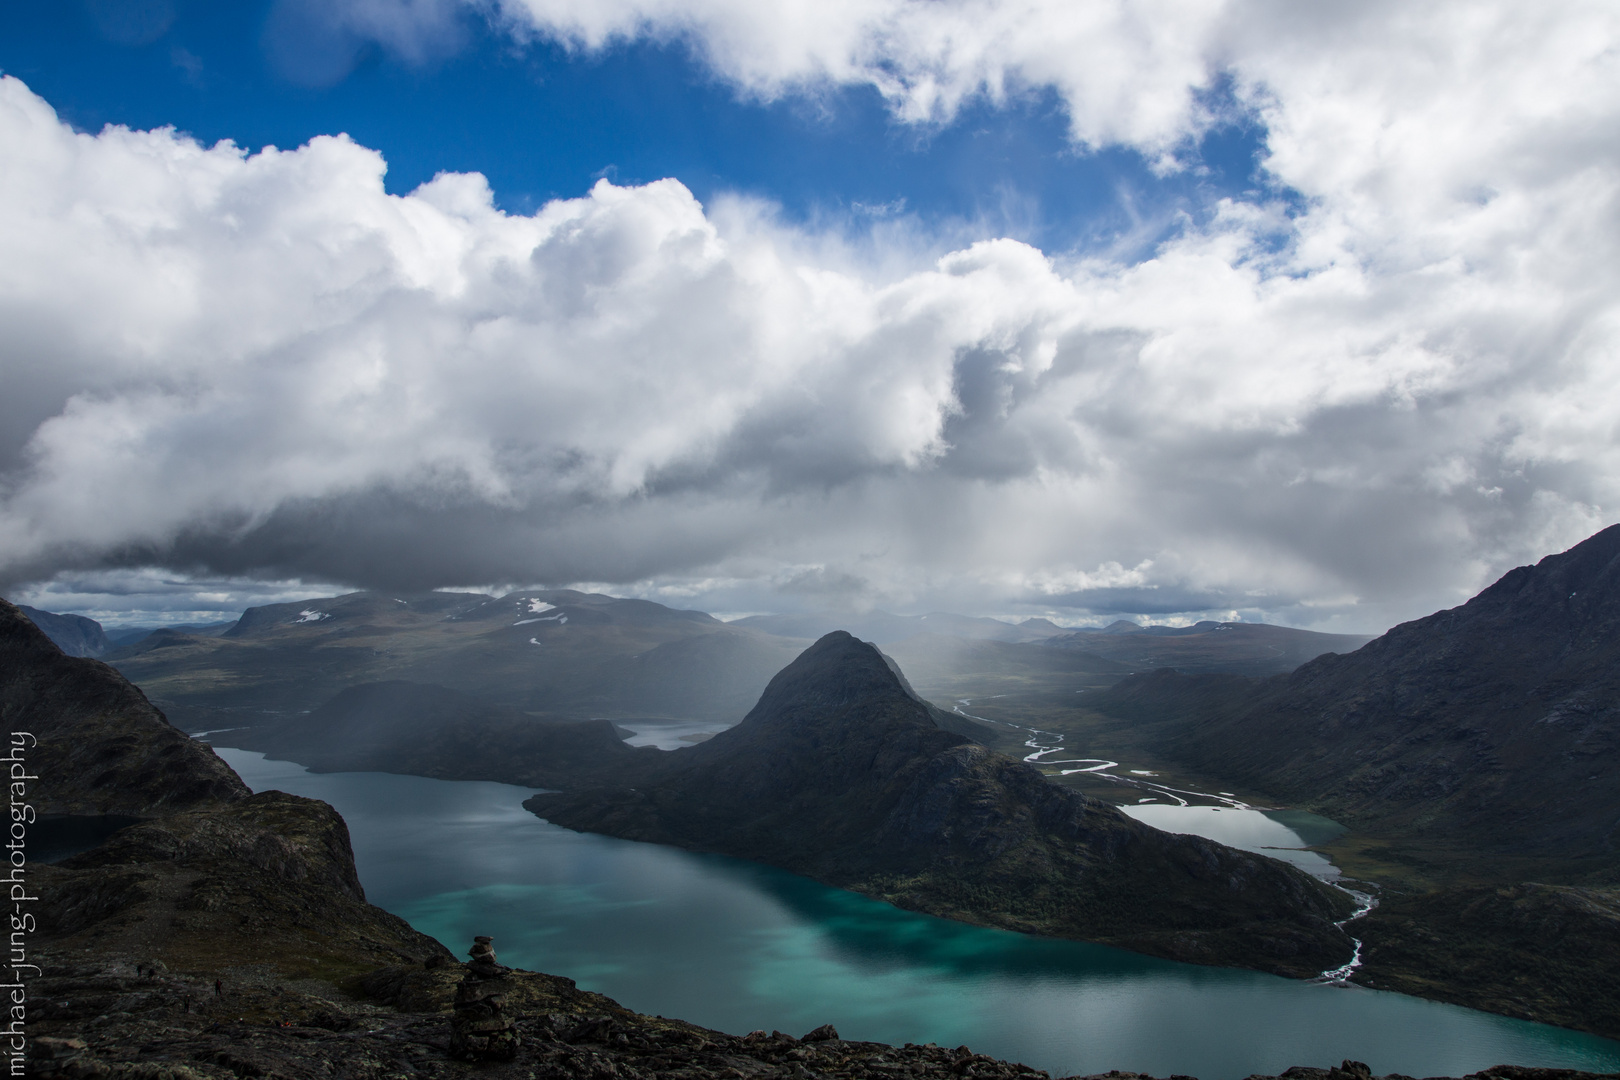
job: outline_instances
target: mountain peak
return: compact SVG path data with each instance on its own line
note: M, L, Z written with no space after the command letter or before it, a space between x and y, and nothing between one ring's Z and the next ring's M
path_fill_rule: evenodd
M808 714L889 698L921 706L891 668L889 663L876 646L858 639L846 631L838 630L824 635L772 679L756 705L744 720L743 725L781 718L801 718Z

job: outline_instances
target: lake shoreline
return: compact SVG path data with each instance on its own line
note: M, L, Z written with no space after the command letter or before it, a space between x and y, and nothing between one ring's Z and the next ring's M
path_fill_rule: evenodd
M524 790L472 781L440 781L384 774L318 774L229 749L221 751L253 785L290 786L339 806L349 820L364 880L373 899L449 945L494 923L520 965L569 974L646 1012L660 1011L724 1030L772 1026L786 1030L822 1015L850 1033L887 1042L966 1042L999 1057L1035 1062L1057 1073L1130 1068L1144 1073L1197 1075L1219 1080L1366 1053L1366 1041L1403 1026L1393 1015L1417 1008L1426 1031L1446 1032L1437 1051L1414 1046L1398 1061L1370 1062L1379 1071L1459 1075L1502 1062L1620 1071L1620 1044L1392 995L1314 986L1231 969L1201 969L1075 942L1033 938L913 915L760 866L568 832L540 822L515 804ZM1131 1030L1171 1030L1225 999L1238 1003L1237 1012L1275 1021L1235 1039L1226 1005L1186 1033L1186 1044L1157 1051L1131 1042ZM421 816L406 827L354 803L386 804L391 797ZM445 866L410 865L410 851L426 839L451 854ZM714 928L679 922L697 909L738 933L735 941ZM565 865L575 877L543 881L534 875L537 861ZM1319 1046L1300 1034L1310 1030L1338 1029ZM1132 1002L1128 1024L1108 1021L1124 1000ZM630 888L648 880L662 883L657 897ZM1252 1043L1269 1045L1270 1063L1255 1060Z

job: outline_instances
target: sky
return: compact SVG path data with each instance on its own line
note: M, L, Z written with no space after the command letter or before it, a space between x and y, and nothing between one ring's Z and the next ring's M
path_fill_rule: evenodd
M347 590L577 586L723 613L855 609L1050 617L1066 624L1240 618L1367 634L1463 601L1506 570L1568 547L1620 517L1620 12L1607 2L1284 3L1272 0L343 0L0 0L0 594L121 624L218 620L251 605Z

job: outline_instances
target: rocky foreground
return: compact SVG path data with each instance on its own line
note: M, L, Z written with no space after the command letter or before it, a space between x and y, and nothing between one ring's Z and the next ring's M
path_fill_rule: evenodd
M1048 1073L973 1053L970 1049L843 1040L829 1024L797 1037L779 1032L730 1035L676 1020L639 1014L555 976L504 968L490 981L471 979L480 963L382 969L357 982L352 998L314 981L288 982L263 969L234 971L216 988L207 978L170 972L162 964L132 958L59 956L35 985L44 1008L35 1039L32 1075L77 1080L236 1080L246 1077L322 1080L479 1077L491 1080L641 1080L703 1077L892 1080L907 1078L1046 1078ZM481 1023L503 1034L498 1046L468 1051L466 991L471 980L481 993L498 989L498 1003ZM1616 1080L1617 1075L1501 1065L1470 1076L1469 1080ZM1372 1080L1367 1066L1348 1061L1336 1068L1293 1067L1282 1074L1288 1080ZM1111 1080L1149 1080L1141 1073L1109 1072ZM1412 1080L1394 1073L1384 1080Z

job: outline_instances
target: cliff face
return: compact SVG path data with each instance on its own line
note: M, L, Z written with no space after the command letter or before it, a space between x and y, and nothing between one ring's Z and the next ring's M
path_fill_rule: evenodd
M54 865L32 868L42 890L36 914L41 938L57 955L72 956L87 952L138 957L176 969L220 973L260 964L286 978L314 977L337 982L383 965L449 957L447 950L394 915L367 903L355 869L347 829L341 817L325 803L271 790L227 804L172 814L119 831L100 847Z
M76 615L47 612L20 604L19 609L67 655L77 657L99 657L112 647L101 624L91 619Z
M1285 676L1262 682L1158 673L1127 679L1090 702L1105 712L1167 722L1162 750L1217 774L1294 801L1309 801L1336 818L1377 830L1420 830L1478 851L1613 866L1620 862L1620 527L1615 525L1566 552L1512 571L1464 605L1398 626L1352 654L1324 656Z
M537 814L567 827L755 859L934 914L1025 931L1102 941L1181 959L1311 975L1349 959L1350 943L1331 923L1350 909L1348 898L1284 864L1194 837L1166 834L1134 822L1104 803L1049 785L1037 771L938 728L875 648L840 632L826 636L777 675L743 723L698 746L663 755L657 767L625 779L622 787L535 796L525 804Z
M145 816L202 805L228 802L248 796L250 790L211 749L174 728L141 692L110 667L95 660L67 656L15 606L0 599L0 719L7 732L27 732L33 741L22 748L30 773L38 775L36 809L43 814L119 814Z

